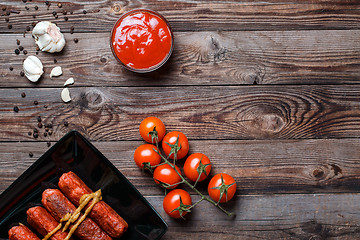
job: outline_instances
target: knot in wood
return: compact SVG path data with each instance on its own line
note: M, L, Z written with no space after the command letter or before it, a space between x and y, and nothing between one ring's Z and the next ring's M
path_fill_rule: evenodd
M99 108L103 106L105 104L106 100L106 99L103 93L99 90L94 88L90 88L80 94L80 96L79 105L85 108Z
M124 11L122 7L118 4L114 4L112 7L112 11L116 14L122 14Z
M237 121L248 131L250 135L256 138L271 137L277 133L281 131L286 124L286 119L284 115L280 109L273 105L262 104L258 104L250 107L244 106L245 110L239 113L237 117Z

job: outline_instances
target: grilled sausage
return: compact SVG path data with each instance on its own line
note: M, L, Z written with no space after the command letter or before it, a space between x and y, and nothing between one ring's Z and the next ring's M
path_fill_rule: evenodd
M27 210L27 222L39 233L43 236L45 236L58 226L59 224L51 215L47 210L42 207L38 206L37 207L33 207ZM50 240L61 240L65 239L68 233L67 232L63 232L60 230L53 234L50 238Z
M88 216L94 221L113 238L119 238L127 230L128 226L127 222L120 216L116 212L116 211L103 201L99 201L101 202L96 203ZM70 171L70 172L64 174L60 177L58 185L62 192L78 207L81 196L92 193L92 190L74 173Z
M56 189L46 189L42 195L42 203L52 216L58 221L62 218L68 213L72 213L77 209L64 195L60 190ZM98 225L89 218L86 218L77 228L74 234L83 240L111 240L112 238L107 235ZM83 215L81 214L79 218Z
M15 226L11 228L8 232L9 238L9 240L40 240L35 233L32 232L29 228L24 225L18 225L20 226Z

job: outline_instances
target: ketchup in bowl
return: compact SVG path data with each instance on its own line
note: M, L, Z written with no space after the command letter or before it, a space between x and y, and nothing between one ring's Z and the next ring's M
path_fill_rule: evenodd
M171 54L173 49L173 35L170 26L164 17L157 13L149 10L139 9L129 12L123 15L116 23L113 28L111 36L111 49L116 59L131 71L143 73L152 71L157 69L163 65L167 61Z

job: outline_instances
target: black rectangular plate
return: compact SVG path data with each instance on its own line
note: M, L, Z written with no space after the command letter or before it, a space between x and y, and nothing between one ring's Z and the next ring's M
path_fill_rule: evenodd
M41 204L41 196L43 191L47 188L52 188L56 187L60 176L65 172L72 171L76 174L94 191L100 189L102 190L103 200L107 203L126 220L130 227L125 234L120 238L123 240L136 240L147 239L152 240L159 239L164 235L167 230L167 224L149 203L115 166L87 140L77 131L71 131L60 140L31 166L13 183L0 195L0 238L8 239L8 230L14 225L20 223L28 226L26 219L26 212L29 207Z

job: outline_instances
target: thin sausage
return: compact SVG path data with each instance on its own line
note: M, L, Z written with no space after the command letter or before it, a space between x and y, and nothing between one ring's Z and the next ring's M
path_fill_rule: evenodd
M18 225L20 226L15 226L11 228L8 232L9 238L9 240L40 240L35 233L32 232L29 228L24 225Z
M101 202L96 203L88 216L94 221L113 238L117 238L121 237L128 227L127 223L119 214L107 204L103 201L99 201ZM64 174L60 177L58 185L62 192L78 207L81 196L92 193L92 190L74 173L70 171L70 172Z
M39 233L44 237L59 225L59 222L56 221L47 210L42 207L38 206L37 207L33 207L27 210L27 222ZM50 238L50 240L61 240L65 239L68 233L67 232L63 232L60 230L53 234Z
M64 195L60 190L56 189L46 189L42 195L42 203L52 216L58 221L62 218L68 213L72 213L77 209ZM98 225L89 218L86 218L77 228L75 232L76 236L83 240L111 240L112 238L107 235Z

